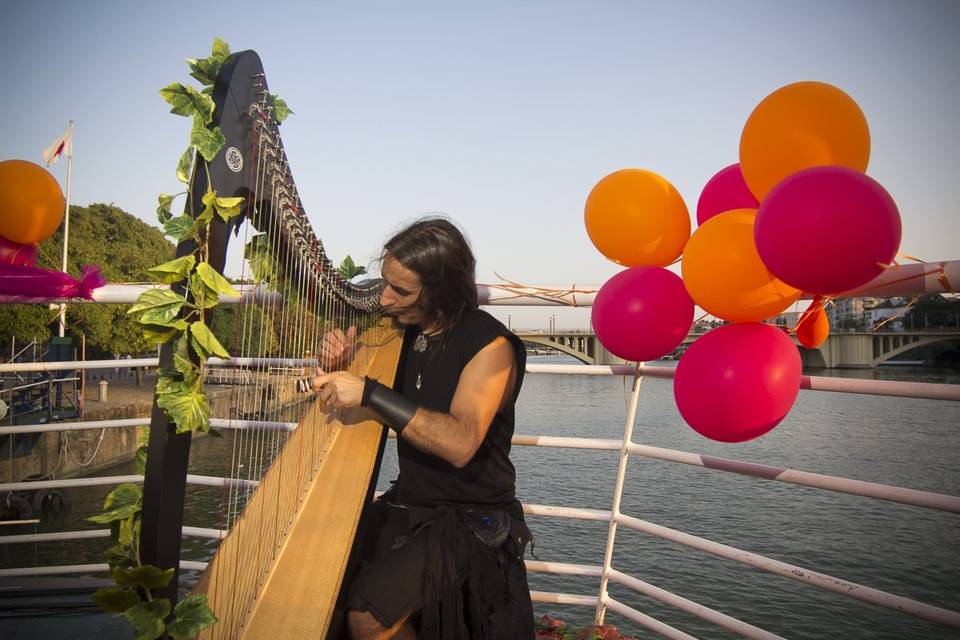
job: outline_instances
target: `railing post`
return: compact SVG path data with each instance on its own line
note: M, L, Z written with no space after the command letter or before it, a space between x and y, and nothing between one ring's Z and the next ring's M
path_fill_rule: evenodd
M632 442L632 434L638 405L639 393L642 380L638 363L634 373L630 402L628 412L620 454L616 483L608 528L608 534L599 589L597 610L595 617L595 625L603 625L606 610L607 590L617 527L617 518L620 513L621 499L629 453L629 447Z

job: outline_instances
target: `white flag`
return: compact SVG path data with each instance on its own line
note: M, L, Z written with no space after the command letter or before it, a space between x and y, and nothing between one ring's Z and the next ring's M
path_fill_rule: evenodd
M65 133L44 150L43 157L47 167L49 167L56 163L63 154L68 157L72 157L72 145L73 123L71 123Z

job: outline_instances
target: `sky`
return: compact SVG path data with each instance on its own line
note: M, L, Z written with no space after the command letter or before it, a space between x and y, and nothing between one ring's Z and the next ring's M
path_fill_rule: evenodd
M427 213L444 213L463 227L478 257L478 281L570 285L601 284L621 269L594 249L583 226L583 202L596 181L618 168L639 167L659 173L680 191L694 220L699 192L714 173L737 160L740 133L750 112L767 94L793 81L818 80L836 85L854 98L866 115L872 133L869 173L895 197L903 220L902 252L927 260L960 259L957 105L960 101L960 3L955 0L815 0L637 1L311 2L35 0L7 5L0 28L0 53L5 66L0 141L0 160L18 158L41 162L41 151L76 120L71 203L110 202L154 225L157 194L180 191L174 170L188 139L190 121L169 113L157 90L173 82L193 83L183 59L205 57L215 35L227 41L233 50L255 49L262 59L268 83L296 112L282 125L283 140L306 212L335 262L349 253L361 265L373 261L384 241L403 225ZM495 314L519 328L546 328L551 315L559 328L588 327L588 310L500 308ZM59 162L51 171L65 185L66 162Z

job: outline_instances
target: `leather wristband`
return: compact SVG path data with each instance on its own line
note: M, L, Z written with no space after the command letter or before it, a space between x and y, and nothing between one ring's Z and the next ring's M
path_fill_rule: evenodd
M393 428L399 436L403 430L412 419L417 409L417 405L390 388L366 376L361 402L361 406L370 408L378 414L388 426Z

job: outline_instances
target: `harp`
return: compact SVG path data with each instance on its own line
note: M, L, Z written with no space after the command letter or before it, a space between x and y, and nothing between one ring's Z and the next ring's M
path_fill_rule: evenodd
M209 183L220 196L244 196L244 213L226 223L216 218L207 234L208 262L222 273L231 232L246 231L246 256L262 296L248 296L233 312L234 341L228 377L244 384L233 387L229 420L220 420L226 434L225 476L236 479L223 490L220 527L229 531L195 587L206 594L220 623L202 633L207 638L322 637L336 635L336 608L363 504L369 499L383 444L383 429L361 410L329 416L296 387L317 363L326 331L358 327L358 348L349 352L348 370L392 384L402 338L378 314L379 286L356 286L340 275L310 227L292 178L259 57L252 50L231 55L222 66L214 88L215 120L227 140L206 171L194 171L187 211L196 217ZM179 434L155 401L152 414L144 492L140 551L142 562L176 570L170 585L156 595L177 601L185 486L192 434ZM170 342L161 348L160 367L171 365L174 349ZM196 247L188 240L177 246L177 257L192 253Z

